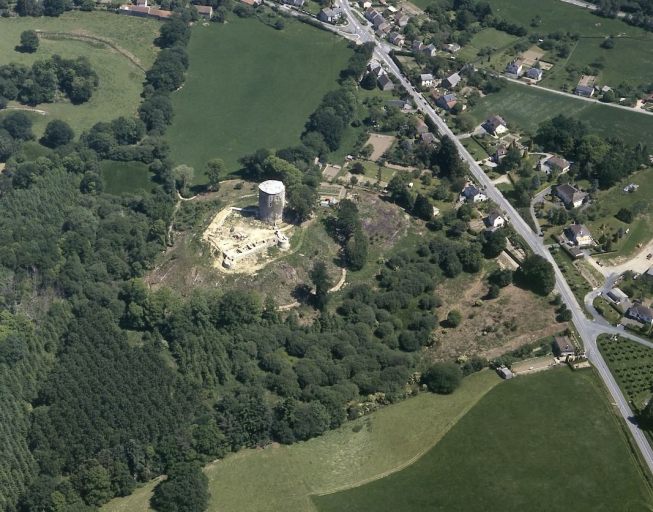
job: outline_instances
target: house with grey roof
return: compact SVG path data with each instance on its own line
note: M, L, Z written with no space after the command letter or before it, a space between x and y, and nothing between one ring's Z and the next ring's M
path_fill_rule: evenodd
M653 326L653 309L650 308L641 304L635 304L629 308L626 312L626 317L633 320L645 325Z
M386 73L383 73L377 80L377 84L378 82L379 88L383 91L389 91L394 89L394 84L390 78Z
M448 94L437 96L435 100L437 106L444 109L444 110L449 111L457 104L457 98L455 93L448 93Z
M574 244L579 247L587 247L593 245L593 240L591 236L590 232L587 227L581 224L572 224L563 231L568 240Z
M523 63L520 59L515 59L508 64L505 71L506 73L515 77L520 77L523 72Z
M483 219L484 223L488 229L493 231L501 228L505 226L505 220L498 211L492 211L488 216Z
M433 84L434 78L432 74L421 74L420 77L420 83L421 87L431 87Z
M507 128L507 124L503 118L497 115L494 115L487 119L482 125L482 126L490 135L497 136L504 133L508 131Z
M436 137L433 133L429 132L425 132L425 133L420 134L421 142L426 145L432 145L436 143L437 142L437 138Z
M450 43L444 45L443 49L449 53L453 54L456 53L461 50L461 46L459 44L455 43Z
M446 87L447 88L452 89L454 88L460 83L461 79L460 75L457 73L453 73L453 74L449 76L442 81L442 86Z
M568 356L574 356L576 353L576 348L575 346L568 336L554 336L553 347L553 351L556 356L560 358L565 358Z
M538 82L543 78L543 71L539 68L533 67L529 69L528 69L525 75L528 78L533 81Z
M430 44L422 47L421 50L422 53L430 57L434 57L437 53L437 49L435 45L432 43Z
M399 47L403 46L405 41L405 37L401 34L397 32L391 32L388 36L388 41L392 44Z
M461 201L470 202L474 202L472 203L487 201L487 196L480 191L476 186L469 182L464 188L461 193L460 198Z
M339 8L322 8L318 14L317 18L321 21L326 23L335 24L341 19L343 15L343 11Z
M563 184L555 187L554 195L558 197L564 204L569 209L578 207L582 205L588 196L588 194L579 190L575 187L568 184Z
M570 162L563 158L559 156L554 155L541 161L539 165L541 171L545 172L547 175L553 172L566 173L570 168Z
M577 85L573 93L579 96L590 98L594 95L594 88L593 86L583 85Z

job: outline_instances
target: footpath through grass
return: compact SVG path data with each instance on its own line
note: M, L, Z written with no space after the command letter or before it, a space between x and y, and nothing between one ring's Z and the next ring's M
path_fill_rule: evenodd
M153 42L158 34L160 22L103 12L84 12L76 11L66 13L58 18L40 17L0 18L0 65L13 62L29 65L38 60L44 60L56 54L66 58L87 57L99 78L99 86L90 101L81 105L73 105L67 101L39 105L35 108L46 111L47 115L32 114L36 136L40 136L48 122L55 118L63 119L73 127L77 135L97 122L111 120L121 115L134 116L139 105L144 72L126 57L108 46L97 42L62 39L41 38L39 49L33 54L21 53L13 50L19 43L21 31L30 29L51 32L73 33L109 39L116 45L132 54L144 68L149 68L155 57L156 51Z
M310 494L329 492L345 487L357 485L403 467L441 439L449 429L491 389L501 381L493 372L485 371L465 379L462 386L453 395L443 396L424 393L344 425L339 429L307 442L288 446L275 446L259 450L244 450L208 466L206 472L210 482L211 499L208 512L298 512L313 511ZM154 485L150 483L127 498L116 499L103 507L102 512L145 512L146 498ZM388 510L382 507L375 510Z
M514 379L493 389L427 454L405 470L373 483L344 492L313 498L319 512L388 511L400 512L435 511L567 511L583 512L646 511L653 507L651 491L625 437L624 428L609 407L601 384L591 370L572 372L568 367Z
M590 131L606 137L618 137L631 144L642 142L653 148L653 116L607 106L599 103L594 103L572 98L544 90L507 82L500 92L490 94L484 97L469 111L473 118L479 123L495 114L501 115L513 129L536 133L538 126L544 121L561 114L576 118L586 123Z
M254 19L243 20L235 18L225 25L194 26L189 48L190 66L184 88L172 96L175 116L167 135L175 162L192 166L195 170L195 183L206 183L205 164L211 158L222 158L231 173L239 169L238 159L260 148L278 149L298 144L304 125L326 92L337 87L336 80L351 54L342 40L325 32L299 22L287 20L285 30L278 31Z

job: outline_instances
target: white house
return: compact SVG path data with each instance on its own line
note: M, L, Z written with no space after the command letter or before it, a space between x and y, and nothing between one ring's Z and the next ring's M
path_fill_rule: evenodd
M434 78L432 74L421 74L420 77L420 83L422 87L432 87Z
M484 220L485 225L488 229L493 231L501 228L505 226L505 219L497 212L491 212Z
M584 225L580 224L573 224L565 229L565 234L570 241L579 247L587 247L593 245L593 241L591 235L589 231Z
M510 62L506 67L506 74L514 75L516 77L520 77L523 73L523 62L519 58Z
M470 183L468 183L464 188L461 193L460 198L461 201L470 202L474 203L487 201L487 196L480 191L477 187Z
M543 75L543 71L539 68L533 67L526 72L526 77L536 82L538 82L542 79Z

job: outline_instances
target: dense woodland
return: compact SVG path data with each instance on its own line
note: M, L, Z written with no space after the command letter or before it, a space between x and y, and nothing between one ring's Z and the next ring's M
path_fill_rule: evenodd
M176 510L178 501L192 502L194 511L206 507L206 482L199 465L241 448L307 440L364 413L366 403L386 404L403 398L419 389L418 372L425 370L422 382L434 392L453 392L462 375L478 370L488 363L475 359L464 365L448 364L425 368L420 349L438 342L431 334L438 323L452 328L462 320L460 313L442 312L435 289L443 280L483 270L484 260L496 257L505 245L509 230L478 234L468 231L474 212L468 205L434 220L429 199L416 193L399 177L389 185L390 198L427 224L425 234L415 247L398 247L370 283L352 286L334 299L326 293L331 284L322 261L315 261L306 288L316 288L309 302L317 311L316 320L308 324L293 313L279 314L273 298L238 290L196 290L186 298L167 288L151 291L141 280L167 245L180 173L172 167L163 135L173 116L169 94L182 84L189 60L184 48L191 34L182 16L163 25L157 42L162 49L146 77L138 118L120 118L94 126L77 139L63 121L51 121L41 142L52 150L31 161L22 149L33 137L29 118L18 113L3 117L0 135L10 141L0 159L7 162L0 183L0 431L8 441L0 446L0 508L19 512L93 510L113 497L129 494L137 484L164 473L170 478L157 487L152 503L160 511ZM338 89L327 94L309 119L299 145L274 152L264 149L242 159L245 175L254 180L281 178L287 185L290 212L298 223L312 215L320 176L313 159L339 147L344 128L354 120L358 101L353 91L372 49L365 45L354 52ZM151 195L117 197L103 193L99 165L101 159L142 161L149 165L158 182ZM327 221L328 231L342 247L342 263L357 271L367 264L367 242L355 203L344 200ZM447 139L421 156L442 185L437 193L449 197L467 173L453 142ZM552 289L552 269L542 258L531 257L514 279L543 296ZM487 300L493 300L513 280L512 272L490 275Z

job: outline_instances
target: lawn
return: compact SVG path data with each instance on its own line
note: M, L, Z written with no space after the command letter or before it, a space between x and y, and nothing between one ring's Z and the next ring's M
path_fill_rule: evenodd
M609 406L600 382L591 370L572 372L568 367L514 379L493 389L427 454L406 469L381 480L348 491L313 498L319 512L392 510L396 512L431 511L561 511L566 510L600 512L651 510L653 497L641 470L625 436L625 430Z
M194 26L189 48L190 66L184 88L173 95L175 118L167 133L174 161L194 166L196 184L206 183L205 164L212 158L223 158L230 172L237 172L239 158L260 148L280 149L298 143L305 124L325 93L336 88L339 71L344 68L350 53L341 39L301 23L288 20L284 31L277 31L253 19L243 20L235 18L225 25Z
M579 269L575 265L575 263L563 248L556 247L556 249L550 251L556 263L566 280L580 305L584 305L584 298L588 293L592 291L592 287L588 281L584 278ZM588 316L588 312L584 313Z
M31 29L81 34L108 39L131 54L144 68L148 68L154 60L156 52L153 42L157 35L160 23L156 21L117 15L106 12L85 13L77 11L67 13L57 18L36 18L28 17L0 19L0 65L14 62L30 65L37 60L42 60L56 54L66 58L87 57L99 77L99 86L88 103L76 106L66 101L39 105L35 108L46 111L48 115L34 115L35 133L39 136L50 119L57 118L66 120L78 134L97 122L110 120L121 115L134 115L139 104L144 72L126 57L105 44L77 40L41 38L39 49L34 54L18 53L13 48L18 44L21 31Z
M606 299L600 296L594 299L593 305L602 316L609 322L613 325L619 324L622 316Z
M101 173L104 185L104 191L111 194L119 195L127 193L148 193L154 185L151 174L146 165L140 162L121 162L105 160L101 162Z
M307 442L288 446L274 446L261 450L244 450L206 467L212 496L208 512L235 512L303 512L314 509L310 500L310 494L327 492L362 483L405 466L436 443L491 389L501 381L493 372L485 371L465 379L462 386L453 395L445 396L425 393L386 408L344 425L339 429ZM136 491L132 496L114 500L102 508L102 512L146 512L143 496L151 492L152 484Z
M653 384L653 350L625 338L619 337L615 340L606 335L598 337L598 346L623 393L636 408L642 408L651 397L651 388Z
M596 203L599 214L596 220L588 222L588 227L597 240L603 233L610 235L620 229L630 231L612 247L616 252L606 254L606 258L610 259L616 256L629 256L636 252L639 244L646 244L653 235L650 229L651 221L653 217L651 206L653 199L653 185L652 172L650 168L637 172L605 191L600 191ZM616 218L616 214L621 208L630 207L636 203L646 204L645 212L637 217L631 224L627 224ZM631 182L640 186L636 191L629 193L624 192L623 188Z
M519 38L497 30L493 28L485 28L474 35L470 42L461 49L457 55L467 61L474 61L479 60L478 51L485 48L491 48L497 51L507 48L519 40ZM492 55L495 56L496 52Z
M479 124L493 114L501 115L513 129L535 133L540 123L557 115L562 114L576 118L586 123L590 131L606 137L618 136L631 144L642 142L653 148L653 116L637 113L563 96L552 92L511 83L507 83L500 92L487 95L468 111Z

